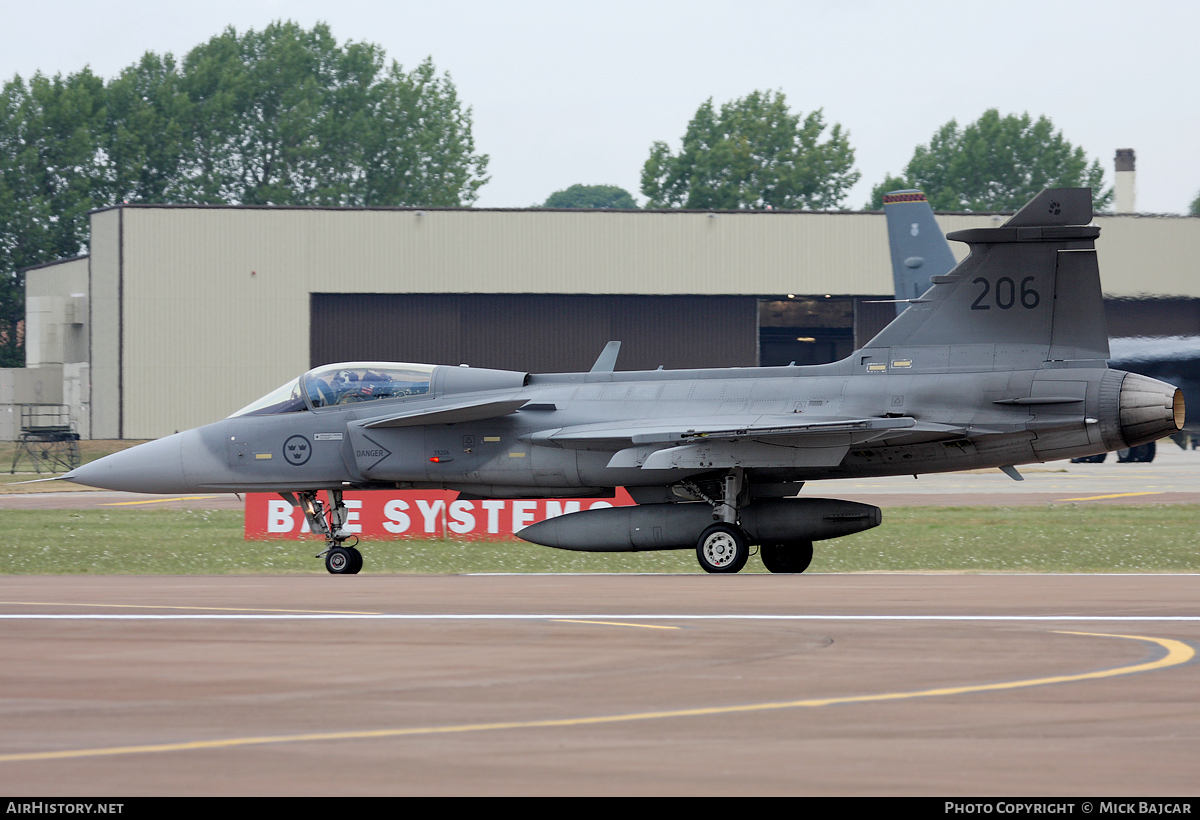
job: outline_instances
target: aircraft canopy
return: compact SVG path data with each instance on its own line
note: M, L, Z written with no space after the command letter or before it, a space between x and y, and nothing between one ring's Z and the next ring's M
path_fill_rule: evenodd
M230 416L267 415L295 412L331 406L428 394L434 365L395 363L373 363L367 362L328 365L316 368L280 387Z

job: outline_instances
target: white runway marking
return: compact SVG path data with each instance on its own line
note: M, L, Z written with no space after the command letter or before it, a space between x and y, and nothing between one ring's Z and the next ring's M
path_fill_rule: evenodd
M554 614L385 614L228 614L166 614L9 613L0 615L0 620L316 620L427 620L431 621L532 620L589 620L593 621L678 620L829 621L937 621L960 622L1072 622L1089 623L1200 622L1200 616L1092 616L1070 615L816 615L730 614Z

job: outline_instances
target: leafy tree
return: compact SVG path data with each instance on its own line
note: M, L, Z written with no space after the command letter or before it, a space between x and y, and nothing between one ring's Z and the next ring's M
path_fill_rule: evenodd
M142 202L159 203L179 201L180 178L184 171L185 130L189 127L193 106L184 91L174 58L169 54L161 56L148 51L138 63L127 68L106 86L106 120L101 136L108 161L107 168L109 192L103 204L122 202Z
M24 350L18 327L24 316L24 279L21 268L79 254L86 248L88 232L87 212L105 197L105 172L99 139L105 115L102 80L86 69L76 74L48 78L38 73L26 84L19 76L6 83L0 93L0 366L19 367L24 365Z
M474 202L489 158L474 154L470 110L462 111L449 77L438 77L430 59L408 74L396 63L386 67L381 47L354 42L340 48L324 23L307 32L294 22L279 23L240 35L232 27L189 52L183 61L181 86L189 101L184 156L186 171L177 181L176 198L189 202L273 204L457 206Z
M631 194L621 187L608 185L588 185L576 184L550 195L542 207L551 208L576 208L587 209L591 208L636 209L637 205Z
M822 109L805 116L790 113L782 92L756 92L722 105L717 112L711 98L701 105L690 122L679 154L675 156L664 142L655 142L642 172L641 192L649 198L646 208L680 207L698 209L837 208L861 175L853 170L854 153L840 125L834 124L827 134Z
M260 32L227 30L190 51L181 62L149 52L106 84L87 69L65 77L36 74L28 83L16 76L0 89L0 366L21 366L25 358L17 327L24 316L24 281L19 269L84 252L88 239L88 211L121 202L182 203L459 206L473 203L486 179L487 156L475 153L470 109L462 109L449 75L439 76L429 58L407 73L376 45L350 42L340 47L325 24L308 31L292 22L275 22Z
M952 211L1015 211L1045 187L1092 187L1094 209L1103 210L1112 202L1112 189L1103 190L1103 171L1097 159L1089 164L1083 149L1072 146L1044 115L1033 121L1028 114L1001 117L997 109L989 109L976 121L961 129L954 119L938 129L928 145L918 145L902 177L890 177L873 188L869 209L881 209L883 193L898 188L917 188L924 191L934 209Z
M406 75L394 62L371 95L371 105L366 111L361 164L343 172L342 183L349 192L343 204L455 206L470 205L477 199L477 191L486 181L487 155L475 154L471 126L471 109L461 110L450 76L437 77L430 58Z
M868 210L879 210L883 208L882 198L884 194L892 191L908 189L915 187L908 180L903 177L894 176L889 173L885 178L883 182L875 186L872 190L872 198L865 208Z
M1196 197L1192 202L1190 206L1190 214L1194 216L1200 216L1200 193L1198 193Z

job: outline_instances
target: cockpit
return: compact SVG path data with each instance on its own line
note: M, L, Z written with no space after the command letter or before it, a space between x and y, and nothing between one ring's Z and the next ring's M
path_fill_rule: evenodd
M344 363L316 368L280 387L230 416L274 415L363 402L428 395L435 365L392 363Z

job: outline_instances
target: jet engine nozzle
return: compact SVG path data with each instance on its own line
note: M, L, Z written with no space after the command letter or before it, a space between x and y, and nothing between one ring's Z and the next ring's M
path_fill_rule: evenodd
M1127 373L1122 382L1119 397L1119 415L1121 436L1129 447L1153 441L1181 430L1184 422L1185 409L1182 391L1170 384L1134 373Z

